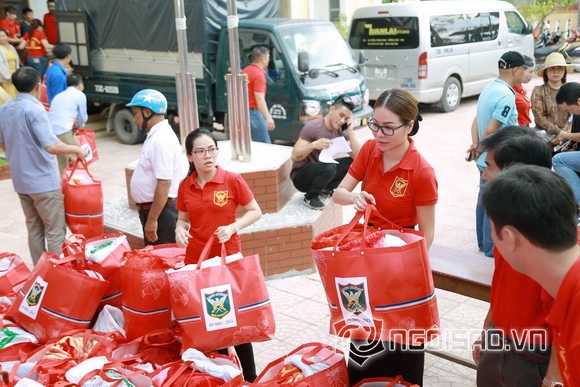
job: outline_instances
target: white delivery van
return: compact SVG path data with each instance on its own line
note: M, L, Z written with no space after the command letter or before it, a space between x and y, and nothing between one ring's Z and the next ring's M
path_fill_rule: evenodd
M410 91L420 103L436 104L442 111L449 112L456 109L462 97L478 95L487 84L498 76L498 60L504 52L511 50L533 57L533 46L532 27L527 23L513 5L503 1L488 0L484 1L429 1L394 3L360 8L355 11L349 33L349 43L357 55L363 54L367 59L363 69L370 93L370 100L375 101L383 90L398 87Z

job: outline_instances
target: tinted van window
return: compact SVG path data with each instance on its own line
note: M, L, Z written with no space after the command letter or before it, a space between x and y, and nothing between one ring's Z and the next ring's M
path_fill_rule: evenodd
M350 46L354 49L408 49L417 48L419 45L418 17L387 17L385 18L360 19L354 20L349 39Z
M511 33L522 34L526 34L526 23L522 19L518 13L511 11L506 11L505 13L507 24L508 31Z
M473 42L493 40L497 38L499 29L499 12L493 12L491 13L457 14L432 16L430 19L431 39L431 47L439 47Z

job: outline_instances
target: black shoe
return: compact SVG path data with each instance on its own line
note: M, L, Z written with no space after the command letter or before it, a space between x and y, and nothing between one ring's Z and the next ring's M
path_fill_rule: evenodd
M330 189L324 189L320 192L319 197L321 198L332 197L334 190Z
M314 196L310 198L309 198L305 196L304 199L304 203L309 207L316 210L322 210L325 208L325 204L322 202L318 196Z

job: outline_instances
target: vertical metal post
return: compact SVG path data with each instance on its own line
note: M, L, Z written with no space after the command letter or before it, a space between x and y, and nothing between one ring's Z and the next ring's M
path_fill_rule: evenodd
M188 72L188 62L187 58L188 52L187 33L184 0L174 0L177 39L180 62L180 71L176 73L176 85L178 104L180 128L180 136L182 147L185 145L185 139L188 134L199 126L195 80L194 74Z
M231 74L227 75L228 118L229 119L230 135L232 150L232 159L247 162L251 162L249 109L247 83L247 78L244 74L240 74L240 62L238 38L238 18L236 4L235 0L227 0L227 20Z

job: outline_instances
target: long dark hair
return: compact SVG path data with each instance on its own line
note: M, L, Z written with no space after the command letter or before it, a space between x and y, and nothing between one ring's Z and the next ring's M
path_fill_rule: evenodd
M422 117L418 111L418 102L411 93L406 90L398 88L395 88L385 91L379 96L374 105L374 109L381 108L386 108L399 116L403 123L407 123L413 120L414 124L409 136L415 135L419 129L419 122L422 121Z
M185 140L185 146L187 155L191 156L193 152L193 144L196 139L203 135L209 136L214 142L217 148L217 141L210 130L202 127L194 130L188 134ZM188 177L196 170L193 162L189 162L189 170L187 175Z

